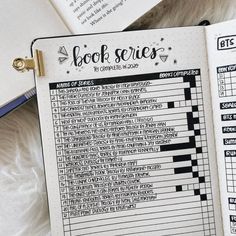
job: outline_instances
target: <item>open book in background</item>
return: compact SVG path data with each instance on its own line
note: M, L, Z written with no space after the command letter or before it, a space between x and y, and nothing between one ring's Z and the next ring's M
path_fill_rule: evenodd
M204 27L195 27L115 33L98 35L77 36L37 39L32 48L43 51L45 67L45 76L36 78L36 83L49 205L52 235L85 235L101 236L130 235L151 236L155 235L234 236L236 231L236 153L235 148L236 118L235 85L236 71L235 56L236 40L235 31L236 21ZM60 62L61 52L67 53L66 60Z
M18 0L2 0L0 6L0 21L1 19L0 36L1 41L0 48L0 117L26 101L35 94L34 84L32 80L32 73L29 73L20 75L11 68L12 61L16 55L26 56L30 57L31 54L28 46L34 38L56 35L63 35L73 33L88 33L114 31L120 31L127 27L134 21L160 2L160 0L143 0L139 1L133 0L76 0L78 1L71 0L67 1L63 0L26 0L22 1Z

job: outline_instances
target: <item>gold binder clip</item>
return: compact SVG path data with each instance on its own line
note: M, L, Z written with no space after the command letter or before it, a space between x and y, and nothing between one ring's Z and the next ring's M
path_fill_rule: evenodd
M39 77L45 76L45 72L43 60L43 55L42 51L38 50L35 50L34 56L35 57L30 59L24 58L26 59L20 58L18 58L14 59L13 64L12 63L13 68L20 72L25 72L31 70L35 70L37 74L38 78Z

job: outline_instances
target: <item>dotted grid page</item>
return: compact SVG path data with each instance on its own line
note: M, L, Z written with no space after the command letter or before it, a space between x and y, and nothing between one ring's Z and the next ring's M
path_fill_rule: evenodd
M36 41L33 47L43 51L45 62L46 76L36 79L46 176L52 231L52 235L79 236L146 235L166 235L223 236L222 231L217 172L214 143L205 41L205 31L203 27L194 27L190 28L138 31L97 35L67 37L43 39Z
M207 29L207 36L209 56L210 77L212 92L213 114L215 129L216 144L217 150L217 155L219 170L220 187L225 236L236 235L236 147L236 78L236 65L235 61L236 47L236 36L235 32L236 20L227 22L212 26Z

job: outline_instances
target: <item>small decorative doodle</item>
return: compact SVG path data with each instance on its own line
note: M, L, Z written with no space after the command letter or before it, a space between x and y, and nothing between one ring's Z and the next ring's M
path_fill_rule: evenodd
M59 63L62 64L69 59L69 56L67 51L65 47L66 46L60 46L58 51L58 55L59 54L64 56L60 56L58 59Z
M162 62L166 62L168 58L168 55L163 55L163 54L159 56Z

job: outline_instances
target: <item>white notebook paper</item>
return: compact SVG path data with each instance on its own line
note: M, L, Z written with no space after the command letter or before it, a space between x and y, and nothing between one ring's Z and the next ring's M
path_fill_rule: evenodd
M234 236L236 231L236 153L235 149L236 119L235 57L236 39L235 32L236 20L211 26L125 32L108 34L38 39L32 47L44 53L45 76L36 78L36 83L50 215L52 235L115 236L126 235L149 236L179 235L210 236ZM59 59L64 55L64 60Z

